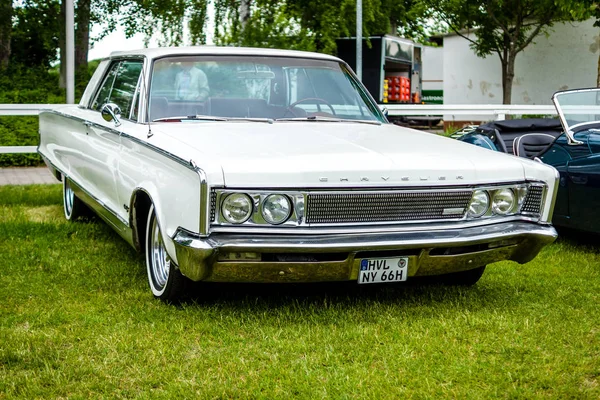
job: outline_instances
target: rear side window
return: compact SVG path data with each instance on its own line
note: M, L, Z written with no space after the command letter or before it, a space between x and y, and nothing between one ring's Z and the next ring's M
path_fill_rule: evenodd
M123 118L136 118L135 112L132 116L132 109L137 109L133 103L137 101L136 90L143 65L143 61L120 61L112 64L99 90L95 100L92 105L92 109L100 111L101 107L107 103L114 103L120 107Z

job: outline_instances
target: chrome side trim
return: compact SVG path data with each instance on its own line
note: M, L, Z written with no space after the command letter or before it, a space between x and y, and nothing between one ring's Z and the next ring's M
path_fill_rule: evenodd
M40 151L40 145L38 145L37 148L37 152L42 158L44 162L49 169L50 171L56 179L60 182L62 182L62 177L61 179L62 172L56 168L54 164L49 160L49 158Z
M190 164L189 160L186 160L146 142L135 137L122 132L118 130L114 129L95 123L90 123L90 126L102 129L108 132L128 139L140 145L148 148L164 156L173 160L191 170L195 170ZM50 110L45 112L53 113L78 122L90 122L85 119L68 114L64 113L54 110Z
M107 211L109 214L108 219L109 217L111 225L115 220L129 229L129 222L120 216L103 202L95 196L82 187L82 185L74 180L67 174L61 169L51 162L48 157L38 150L39 153L47 164L53 169L58 172L65 178L69 179L75 187L76 191L76 194L84 194L80 198L89 206L96 210L96 208L92 205L85 201L84 196L92 202L95 203Z
M547 221L552 221L553 214L555 206L560 179L560 175L559 171L555 169L555 177L554 188L551 199L552 199L548 212L548 216ZM547 187L545 189L545 194L547 195L549 191ZM545 203L546 198L544 198L542 203L542 207ZM542 208L542 210L542 216L544 211Z
M206 237L209 233L210 223L209 219L211 214L210 207L210 200L209 202L210 191L208 187L207 176L205 172L200 168L195 165L192 160L190 163L199 176L200 184L200 213L199 230L199 234Z

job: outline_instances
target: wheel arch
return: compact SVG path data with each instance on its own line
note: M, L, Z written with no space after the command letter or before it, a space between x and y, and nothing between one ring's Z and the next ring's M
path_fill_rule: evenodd
M145 242L146 228L149 210L154 202L152 197L146 189L142 188L136 188L133 192L130 202L130 225L132 229L132 239L135 249L139 252L143 252L145 249Z

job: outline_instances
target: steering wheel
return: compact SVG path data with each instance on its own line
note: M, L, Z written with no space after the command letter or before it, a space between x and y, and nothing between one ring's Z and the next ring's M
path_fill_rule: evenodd
M291 104L287 107L285 115L289 112L295 116L295 117L299 117L298 116L293 110L293 109L296 105L310 101L319 102L327 106L331 110L331 114L335 116L337 114L336 113L332 105L326 100L321 98L313 97L308 97L310 98L305 98L298 100ZM318 112L321 113L321 108L319 104L317 102Z

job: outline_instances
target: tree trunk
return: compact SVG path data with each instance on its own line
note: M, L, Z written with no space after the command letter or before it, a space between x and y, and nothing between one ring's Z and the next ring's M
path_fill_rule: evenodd
M0 0L0 69L8 67L9 58L11 53L11 43L12 21L13 8L12 4L13 0Z
M515 63L516 55L512 50L505 52L506 58L501 58L502 70L502 78L503 100L503 104L511 104L512 92L512 87L515 74Z
M76 19L75 46L75 71L80 72L87 72L88 60L90 29L90 6L91 0L81 0L77 1Z
M597 87L600 87L600 51L599 53L598 59L597 72Z
M389 33L394 36L398 36L398 24L390 18L390 29Z
M240 4L239 11L241 27L242 32L246 27L247 23L251 15L251 0L242 0Z

